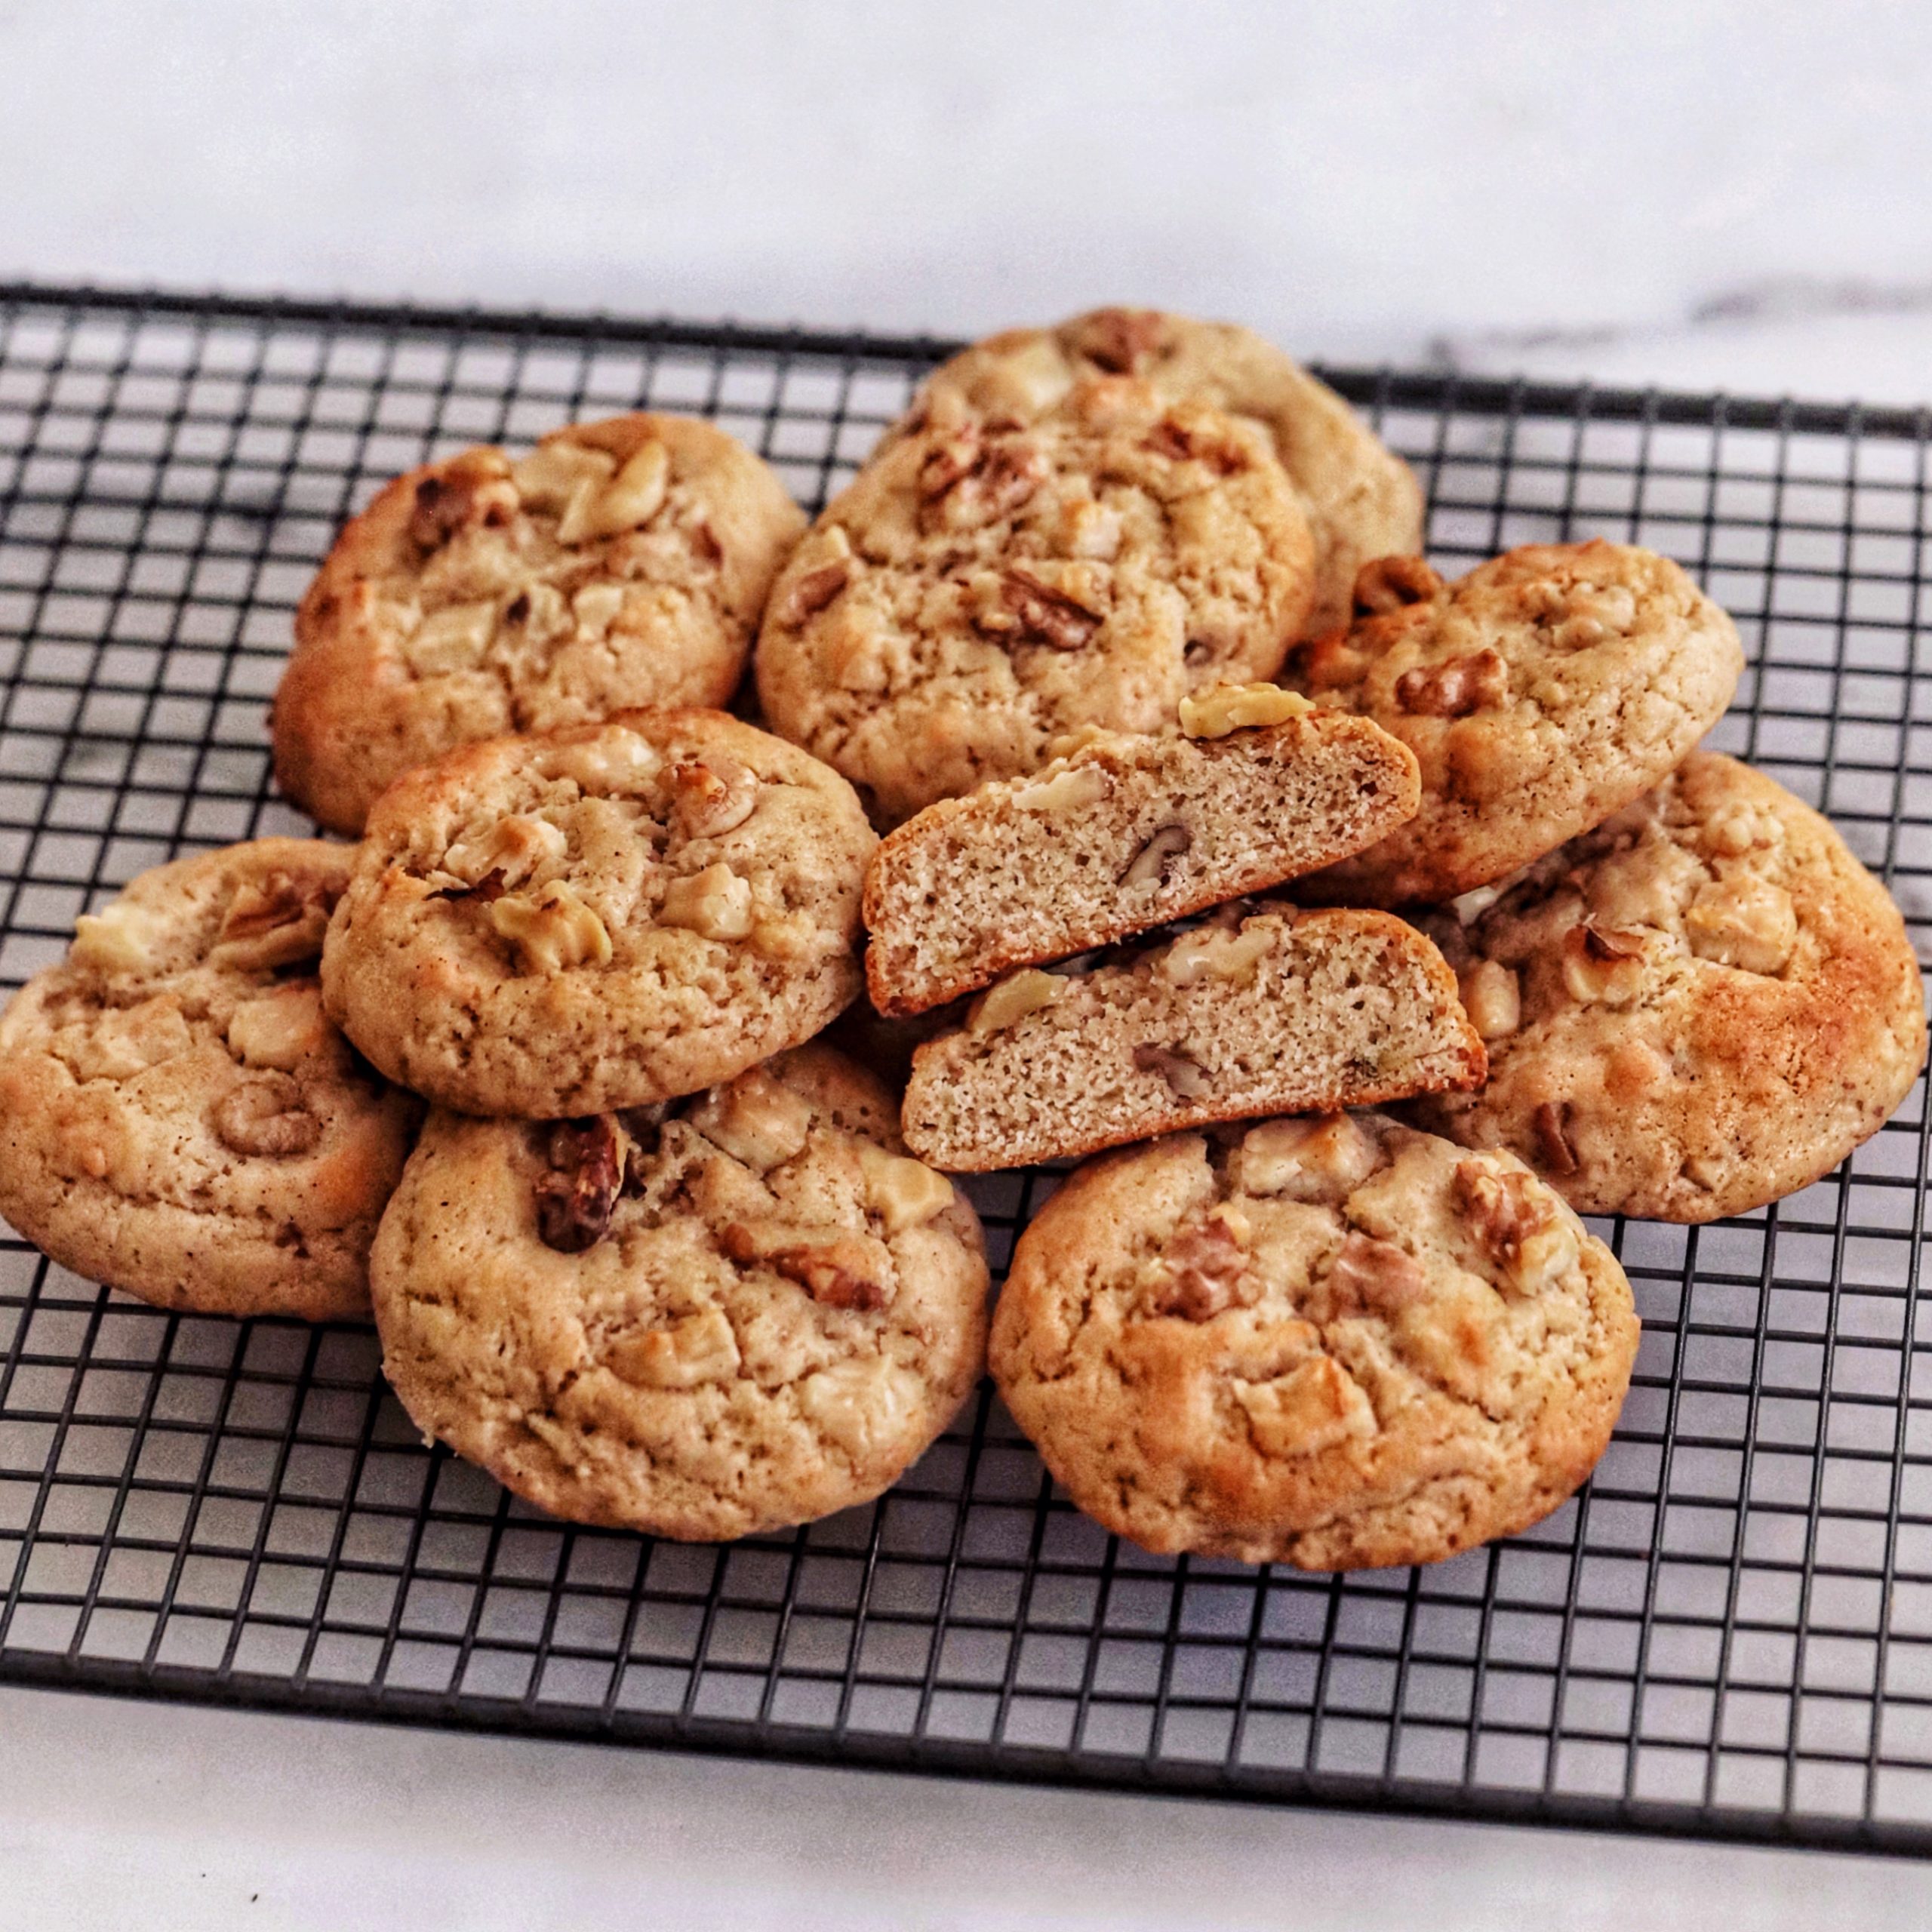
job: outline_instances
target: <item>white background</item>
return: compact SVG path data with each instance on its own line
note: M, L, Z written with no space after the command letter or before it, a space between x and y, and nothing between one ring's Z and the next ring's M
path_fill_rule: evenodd
M0 0L0 275L503 302L962 333L1119 299L1234 316L1306 355L1918 403L1932 398L1932 14L1921 0L1463 5L1396 0L1327 5L862 5L410 0ZM1926 1924L1932 1887L1918 1866L805 1772L12 1693L0 1694L0 1927L909 1927L1238 1925L1674 1928L1724 1917L1770 1931Z

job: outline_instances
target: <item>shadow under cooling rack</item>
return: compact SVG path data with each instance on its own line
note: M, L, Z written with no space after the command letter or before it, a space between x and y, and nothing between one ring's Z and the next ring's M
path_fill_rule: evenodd
M0 1259L0 1679L302 1710L1152 1789L1932 1850L1932 1368L1918 1321L1926 1159L1924 1089L1838 1173L1768 1211L1700 1229L1609 1224L1645 1323L1637 1377L1614 1444L1589 1490L1531 1533L1430 1569L1330 1577L1143 1555L1072 1512L987 1392L886 1498L795 1533L715 1549L558 1525L417 1438L382 1382L368 1330L171 1316L80 1282L9 1238ZM847 476L943 344L775 330L0 288L0 984L58 958L75 918L137 871L193 847L306 826L271 794L264 726L296 600L339 521L398 469L473 440L526 441L566 417L648 404L710 415L766 453L809 505ZM1386 372L1335 377L1426 482L1432 552L1453 570L1515 542L1607 534L1675 555L1738 617L1752 665L1715 738L1826 810L1900 898L1922 953L1932 915L1932 673L1921 647L1928 531L1925 418L1789 404L1543 389ZM1038 1175L974 1183L998 1263L1030 1208Z

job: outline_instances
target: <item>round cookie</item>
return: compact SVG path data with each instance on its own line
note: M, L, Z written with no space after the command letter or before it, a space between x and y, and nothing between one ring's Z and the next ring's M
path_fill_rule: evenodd
M607 1115L553 1126L432 1115L377 1237L371 1273L386 1374L415 1422L534 1503L571 1519L704 1541L781 1528L867 1501L883 1491L940 1435L978 1379L983 1364L988 1276L977 1218L948 1181L902 1153L888 1091L839 1055L815 1045L787 1054L656 1119Z
M1151 310L1111 307L1088 312L1051 329L1019 329L992 337L955 355L929 377L924 394L950 388L986 414L1031 420L1052 406L1076 380L1097 374L1128 374L1148 382L1164 398L1197 401L1260 423L1306 507L1315 546L1315 592L1304 628L1312 635L1347 621L1352 586L1361 563L1372 558L1422 549L1424 507L1422 491L1409 467L1383 444L1345 401L1271 343L1246 328Z
M1326 1571L1435 1561L1539 1521L1583 1481L1607 1445L1632 1370L1638 1330L1628 1283L1614 1259L1555 1195L1507 1154L1475 1155L1375 1115L1327 1115L1177 1137L1104 1156L1078 1168L1021 1235L994 1321L990 1366L1012 1414L1078 1506L1109 1530L1160 1554L1183 1551Z
M1420 557L1382 558L1365 567L1357 583L1355 623L1295 651L1281 681L1321 702L1364 715L1407 743L1422 765L1420 814L1375 846L1301 881L1295 893L1313 904L1396 905L1450 899L1505 877L1609 816L1672 771L1725 710L1744 661L1734 626L1675 564L1654 552L1599 540L1577 546L1526 546L1494 558L1447 586Z
M368 1312L367 1255L382 1208L401 1171L421 1107L374 1075L324 1015L315 970L330 909L347 880L353 850L310 841L272 838L181 860L139 875L99 915L82 916L67 958L30 980L0 1017L0 1214L63 1266L164 1307L208 1313L351 1318Z
M1699 752L1650 795L1540 862L1463 925L1448 911L1422 920L1458 971L1466 1005L1489 1047L1489 1081L1478 1091L1414 1102L1414 1118L1468 1146L1512 1149L1581 1211L1694 1223L1749 1211L1818 1180L1880 1127L1909 1093L1926 1056L1926 1030L1919 971L1899 910L1826 820L1770 779L1730 757Z
M914 426L890 440L824 514L777 578L760 636L755 670L764 713L774 730L805 746L853 780L882 826L992 779L1033 771L1054 754L1054 740L1090 727L1134 733L1172 731L1179 700L1194 688L1272 677L1303 620L1312 588L1312 542L1303 510L1260 431L1198 404L1165 402L1146 385L1118 377L1082 381L1032 423L975 412L949 389L933 392Z
M321 978L329 1011L363 1052L392 1078L445 1105L474 1113L549 1118L651 1103L713 1084L815 1034L857 995L862 978L855 952L863 870L876 840L849 785L797 748L715 711L670 709L629 712L600 724L465 748L403 776L381 799L327 937Z
M394 480L343 529L296 614L295 648L274 701L272 728L277 778L287 795L329 827L359 833L375 798L395 776L457 746L512 732L547 731L644 705L723 705L735 689L774 575L806 521L771 467L709 422L636 413L555 431L518 460L494 448L477 448Z

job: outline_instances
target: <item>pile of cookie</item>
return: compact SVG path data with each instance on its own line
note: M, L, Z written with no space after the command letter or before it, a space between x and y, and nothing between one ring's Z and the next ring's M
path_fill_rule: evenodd
M1925 1052L1919 974L1898 912L1826 821L1765 776L1695 747L1732 698L1743 657L1731 622L1668 559L1607 542L1520 549L1445 583L1421 557L1421 496L1409 471L1331 391L1244 329L1119 309L990 338L946 363L810 530L768 467L710 424L643 414L558 429L521 458L477 449L396 479L344 530L303 602L272 725L282 789L347 844L267 838L137 878L0 1019L0 1211L67 1267L170 1307L335 1318L374 1310L389 1377L416 1423L540 1506L577 1520L707 1540L792 1525L878 1495L942 1432L988 1363L1012 1414L1081 1509L1146 1546L1327 1568L1434 1560L1535 1521L1574 1491L1603 1452L1630 1377L1638 1329L1628 1281L1580 1212L1698 1221L1748 1211L1827 1173L1904 1099ZM1078 1160L1020 1237L990 1328L983 1231L954 1174Z

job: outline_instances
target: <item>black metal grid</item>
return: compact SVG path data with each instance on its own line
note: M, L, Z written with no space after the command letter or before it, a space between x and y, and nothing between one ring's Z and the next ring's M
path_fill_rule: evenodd
M1842 1171L1767 1211L1700 1229L1607 1225L1635 1286L1645 1336L1623 1425L1589 1490L1531 1533L1428 1570L1329 1578L1142 1554L1073 1513L988 1394L881 1503L790 1534L700 1548L557 1525L416 1437L382 1383L367 1329L171 1317L82 1282L9 1238L0 1259L0 1680L859 1763L1693 1832L1932 1850L1932 1341L1918 1321L1927 1132L1923 1090ZM721 328L0 288L0 986L58 957L75 918L136 872L182 850L303 824L270 795L263 724L296 598L338 521L399 468L475 439L526 440L563 418L648 402L711 414L767 453L811 504L848 472L943 344ZM1921 947L1932 928L1932 664L1925 659L1928 425L1924 415L1382 374L1337 377L1426 481L1433 552L1456 568L1515 541L1607 534L1678 556L1739 618L1752 665L1717 738L1824 808L1898 894ZM977 1189L999 1261L1029 1209L1036 1176L998 1176Z

